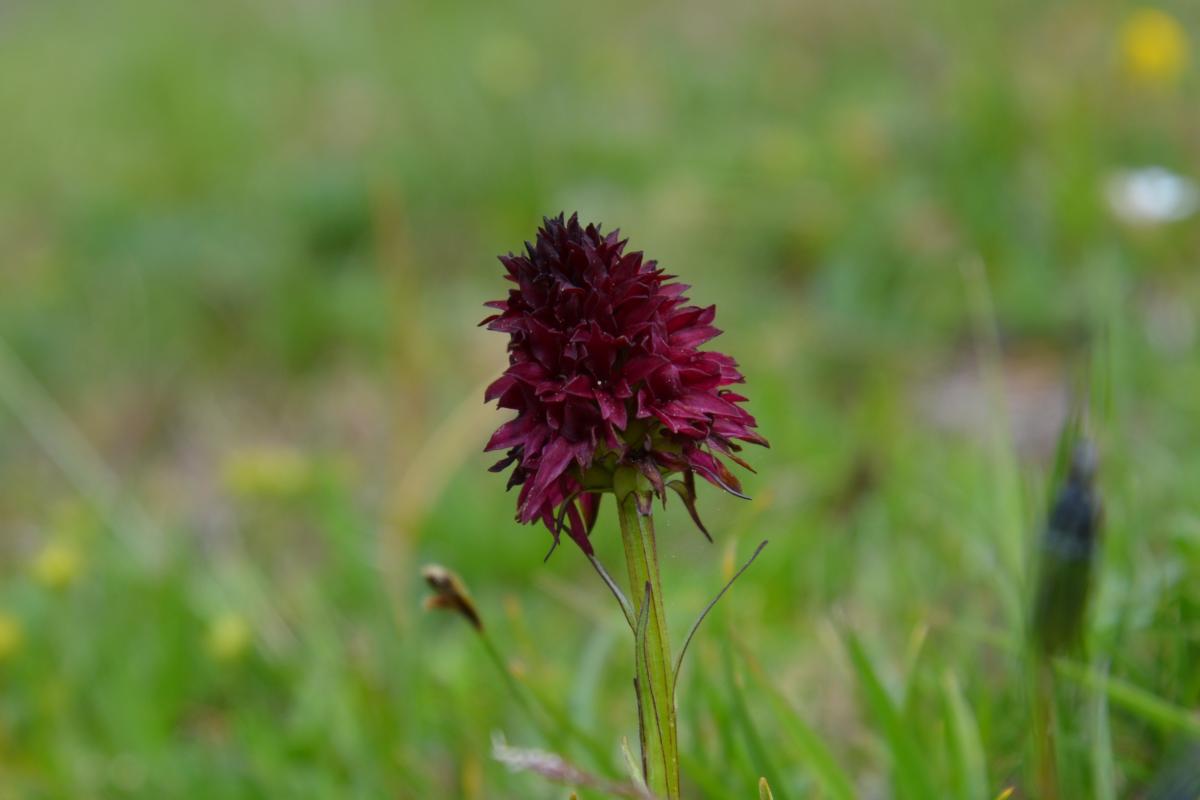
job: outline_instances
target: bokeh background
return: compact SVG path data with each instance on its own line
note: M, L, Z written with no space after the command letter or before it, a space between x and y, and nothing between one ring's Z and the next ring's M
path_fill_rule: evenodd
M0 3L0 798L565 798L570 792L493 760L493 737L558 752L598 775L623 776L620 739L636 740L631 657L619 613L578 552L565 546L543 565L549 533L512 522L514 501L480 449L504 414L482 404L482 386L504 366L504 338L477 328L485 302L506 292L496 254L520 248L545 214L573 211L621 231L718 309L719 347L739 358L769 451L751 453L750 503L701 488L701 508L717 541L707 545L675 503L659 524L675 636L762 538L772 542L694 643L678 694L691 795L749 798L765 774L779 797L821 796L808 733L822 742L864 797L905 796L905 756L914 754L944 796L1028 796L1029 714L1020 649L1034 540L1045 506L1058 432L1072 407L1086 407L1102 453L1107 525L1085 670L1065 692L1079 719L1063 745L1077 797L1137 797L1196 726L1200 692L1200 360L1197 356L1200 130L1193 52L1200 11L1182 0L1149 10L1118 2L823 0L742 3L366 2L7 1ZM524 714L470 628L451 615L422 612L421 564L452 567L471 587L493 641L515 674L600 743L599 751ZM601 557L622 574L611 505L595 533ZM881 695L846 651L847 636L861 642Z

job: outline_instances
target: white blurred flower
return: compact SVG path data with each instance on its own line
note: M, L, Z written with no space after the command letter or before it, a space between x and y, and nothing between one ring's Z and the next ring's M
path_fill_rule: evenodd
M1179 221L1192 215L1200 206L1200 188L1190 179L1159 166L1119 171L1110 176L1106 182L1105 193L1109 206L1115 215L1123 221L1134 225L1153 225Z

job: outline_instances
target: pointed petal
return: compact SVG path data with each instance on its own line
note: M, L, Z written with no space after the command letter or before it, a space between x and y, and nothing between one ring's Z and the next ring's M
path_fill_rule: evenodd
M676 480L672 481L668 484L680 497L694 523L711 544L713 539L700 518L696 506L696 494L693 474L692 470L686 470L684 481Z
M547 491L566 469L574 456L574 450L570 443L561 437L555 437L541 452L541 459L535 476L529 487L529 495L520 510L522 516L527 521L532 520L538 511L548 500Z

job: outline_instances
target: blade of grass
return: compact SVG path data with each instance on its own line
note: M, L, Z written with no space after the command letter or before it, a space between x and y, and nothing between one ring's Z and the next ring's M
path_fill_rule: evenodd
M952 672L948 671L943 675L942 692L949 722L949 731L960 796L966 800L985 797L987 793L986 761L976 718L962 693L961 687Z
M6 407L26 429L33 440L73 487L102 517L108 530L142 566L160 567L166 554L157 543L165 539L144 509L122 484L122 479L108 464L33 373L4 342L0 339L0 407Z
M1006 579L999 582L1012 628L1018 631L1023 623L1022 603L1020 592L1025 566L1025 528L1019 466L1013 444L1012 429L1007 407L1000 332L985 264L978 255L961 265L968 301L976 331L982 376L986 390L990 423L988 430L995 487L998 553Z
M1160 729L1169 732L1183 731L1200 736L1200 717L1187 709L1176 706L1138 687L1068 660L1059 660L1054 666L1060 676L1079 684L1104 693L1108 699L1130 712L1150 722ZM980 642L1015 657L1022 654L1022 646L1014 636L999 629L993 629L980 625L966 625L954 620L946 620L942 625L957 636ZM1036 712L1036 693L1037 671L1031 659L1025 668L1030 700L1031 711Z
M881 728L891 754L898 793L913 800L925 800L940 796L928 771L919 745L910 735L910 727L900 714L879 678L868 655L857 638L851 632L845 636L846 647L859 682L863 698L872 716Z
M597 767L601 768L607 773L611 771L610 759L605 747L596 739L577 725L572 716L554 702L534 683L520 679L510 670L506 660L486 630L474 629L488 656L489 660L500 673L508 690L523 712L548 742L559 736L564 737L567 741L578 744L584 748Z
M736 727L731 707L725 696L720 692L715 680L709 680L709 673L697 672L698 688L709 706L717 736L719 747L716 753L709 756L710 762L722 764L722 772L727 774L737 770L737 786L756 780L758 776L753 771L736 739ZM728 793L717 796L724 798Z
M596 730L596 711L599 699L602 695L601 684L607 661L616 642L617 629L610 626L600 626L589 638L581 653L578 664L574 672L574 679L566 711L583 730Z
M776 788L775 793L780 800L784 800L787 796L782 789L783 783L765 745L757 727L746 705L741 683L736 672L730 648L722 648L723 662L731 700L731 709L740 728L749 753L754 760L758 772L766 776L771 784Z
M769 680L757 659L740 640L735 638L735 643L758 687L764 690L771 696L776 714L788 735L793 746L800 753L800 758L811 770L827 796L833 800L855 800L856 796L853 781L838 763L819 733L810 726L798 712L794 710L791 703L777 687Z
M1096 800L1116 800L1115 778L1116 774L1109 721L1107 697L1103 691L1094 689L1092 693L1091 747L1092 797Z
M1104 692L1110 701L1147 721L1165 730L1182 732L1200 736L1200 718L1193 712L1175 705L1147 691L1128 682L1102 673L1065 659L1057 659L1054 666L1061 675L1086 687Z
M701 789L705 796L718 800L723 800L730 796L730 788L727 782L722 781L716 772L706 763L692 756L681 753L681 763L684 769L685 780L695 785Z

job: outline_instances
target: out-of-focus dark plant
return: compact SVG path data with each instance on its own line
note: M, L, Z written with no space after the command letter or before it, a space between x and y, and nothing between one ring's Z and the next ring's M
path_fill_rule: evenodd
M1039 569L1031 621L1031 631L1037 650L1047 657L1081 646L1100 540L1102 516L1100 499L1095 484L1097 457L1094 446L1086 439L1075 445L1064 482L1054 498L1039 544Z
M1064 439L1067 455L1066 474L1054 497L1038 543L1038 570L1029 628L1033 655L1033 727L1036 778L1041 798L1059 798L1058 749L1056 745L1058 722L1055 710L1055 675L1052 661L1056 656L1081 649L1099 552L1102 520L1101 500L1096 486L1097 452L1090 440L1067 435Z

